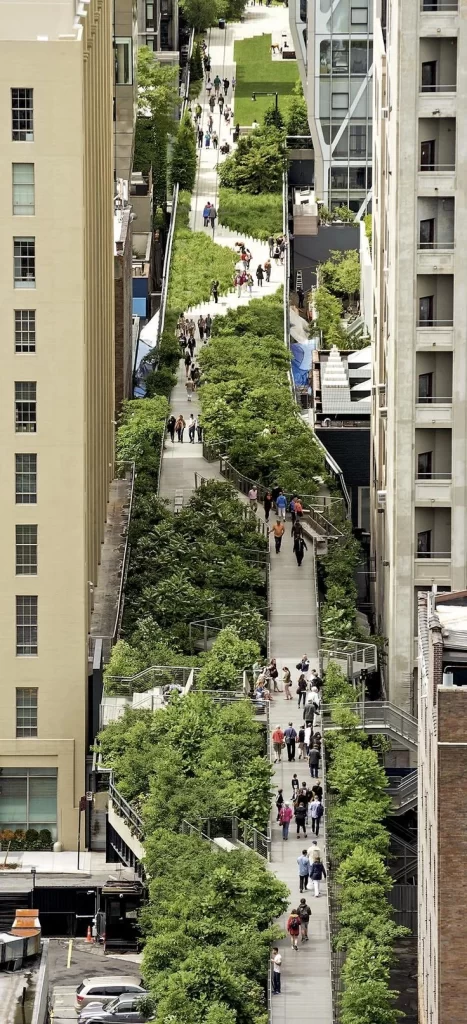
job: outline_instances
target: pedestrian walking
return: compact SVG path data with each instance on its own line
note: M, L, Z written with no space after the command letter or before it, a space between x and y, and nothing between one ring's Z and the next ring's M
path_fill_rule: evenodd
M284 666L283 669L283 677L282 679L284 688L285 698L287 700L293 700L290 690L291 684L291 674L289 668Z
M172 414L167 421L167 431L171 439L172 443L174 443L175 429L176 419Z
M278 788L278 792L275 803L277 810L277 817L276 819L279 823L280 819L280 813L282 808L284 804L283 790Z
M214 111L215 105L215 97L212 95L210 95L209 100L209 105L211 113L215 112Z
M304 300L305 294L303 289L300 285L297 289L298 307L299 310L304 308Z
M295 803L299 790L299 783L297 773L294 773L291 781L292 791L292 801L295 807Z
M202 443L202 436L203 428L199 421L198 419L196 428L197 434L197 439L198 443Z
M236 79L235 75L233 75L232 80L232 90L235 90L236 84Z
M288 840L288 836L290 824L290 822L293 816L293 811L288 800L281 808L280 813L280 823L282 827L282 837L284 841Z
M302 702L304 706L306 701L307 685L308 687L307 681L303 673L299 677L297 685L298 705L299 708Z
M312 726L305 722L305 750L306 756L308 756L312 741Z
M311 694L308 694L303 714L303 718L306 725L310 726L312 729L315 712L313 702L311 699Z
M309 877L313 884L314 892L314 897L319 897L320 893L319 884L322 878L326 878L326 872L323 864L320 859L312 861L310 868L310 872Z
M321 678L318 674L316 669L312 669L311 673L311 677L310 681L312 686L316 686L319 692L323 686L323 682Z
M186 424L184 419L182 415L179 415L175 425L175 430L177 434L178 442L183 444L183 437L184 431Z
M276 504L277 510L284 521L286 518L286 512L287 500L281 489L276 498Z
M185 350L184 358L185 370L186 378L188 378L191 364L191 352L187 345L187 347Z
M273 746L274 752L274 764L277 761L281 762L282 756L282 750L284 746L284 733L278 724L272 735Z
M254 282L253 278L251 274L248 274L246 279L246 283L249 291L250 296L252 296L252 292L254 284Z
M307 546L302 534L295 536L293 546L293 550L295 554L298 566L300 567L303 561L304 555L305 550L307 550Z
M321 859L321 852L316 840L312 840L311 847L307 850L310 863L310 867L313 862Z
M198 128L198 148L202 148L204 134L202 128Z
M194 389L194 385L193 381L190 376L190 378L186 380L185 386L187 394L187 401L191 403Z
M300 931L300 919L295 908L292 910L287 922L287 930L290 936L292 949L298 952L298 938Z
M306 902L306 898L302 896L297 911L300 919L301 931L301 941L304 942L309 940L308 933L308 925L311 914L311 909Z
M195 432L196 428L196 421L192 413L190 416L188 423L188 429L189 443L194 443Z
M269 521L269 515L271 510L272 504L272 498L270 490L267 490L264 499L264 504L265 522L268 523Z
M260 287L262 287L263 280L264 276L264 272L262 267L261 264L259 264L256 271L256 276L259 288Z
M285 531L285 528L282 522L278 518L277 521L269 532L269 533L273 533L274 537L275 547L276 554L279 554L281 549L282 538Z
M265 261L264 266L265 273L266 277L266 282L268 283L270 282L271 272L272 267L271 263L269 259Z
M211 205L209 213L209 217L211 226L214 233L215 221L217 217L217 212L214 206L215 205Z
M318 767L320 758L320 754L319 750L312 746L309 751L308 760L311 778L318 778Z
M217 279L212 281L211 286L211 293L213 297L216 304L217 304L218 300L219 288L219 282Z
M273 947L271 959L272 969L272 993L273 995L281 993L281 968L282 958L277 947Z
M307 807L302 804L304 803L298 803L295 808L295 817L297 832L296 831L297 838L299 838L300 830L301 828L303 830L303 834L306 839L307 836L306 829ZM306 885L303 887L306 888Z
M270 235L268 239L269 254L269 258L273 257L275 245L275 241L274 236Z
M211 205L210 202L207 202L203 210L203 213L204 227L208 227L209 225L209 213ZM201 139L201 146L202 144L202 137ZM203 133L201 133L201 134L203 138Z
M230 83L228 78L224 76L223 83L223 87L225 96L227 97L227 95Z
M208 95L209 99L211 97L212 87L213 89L213 84L211 81L210 77L209 77L206 83L206 91Z
M205 333L206 339L209 339L211 335L212 321L210 314L209 313L205 319Z
M298 737L299 759L305 759L305 725L300 725L298 732Z
M253 484L250 489L248 493L248 497L251 509L256 513L258 495L257 488L255 484Z
M205 148L210 148L211 137L209 131L206 131L205 138Z
M319 691L317 687L312 683L310 687L310 692L311 698L315 707L315 710L318 714L320 710L321 699Z
M221 81L221 80L218 74L216 74L213 84L214 84L215 93L218 94L220 89Z
M272 255L274 259L277 266L279 265L280 257L280 250L278 245L275 245Z
M208 129L212 135L213 125L213 117L211 113L208 118Z
M232 141L233 143L237 143L240 135L240 126L238 122L234 127L233 130L232 137Z
M322 802L323 790L320 779L316 779L316 783L313 784L312 789L312 795L313 799L317 799Z
M200 340L203 341L205 329L205 325L203 317L201 315L198 319L198 328Z
M224 98L223 94L220 94L218 98L218 103L220 114L222 115L223 110L224 106Z
M302 673L307 674L309 670L309 660L305 654L296 666L297 670Z
M303 848L301 855L297 858L297 862L299 870L299 880L300 892L306 891L308 881L310 866L310 862L307 854L307 850Z
M212 131L212 135L211 135L213 146L213 147L216 151L218 147L218 135L216 131Z
M294 728L292 723L290 722L288 726L284 732L284 737L287 748L288 757L288 761L291 762L295 761L295 747L297 736L296 730Z
M310 806L310 810L312 822L312 831L317 837L319 834L319 827L321 819L324 813L324 809L320 799L317 798L311 802Z

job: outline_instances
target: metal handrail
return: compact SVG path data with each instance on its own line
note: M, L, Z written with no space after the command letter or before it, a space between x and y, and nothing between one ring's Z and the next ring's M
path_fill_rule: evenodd
M370 732L375 729L380 732L392 732L400 738L406 739L414 748L418 746L418 724L416 719L411 715L387 701L357 701L349 704L338 705L339 709L343 708L353 713L360 718L361 726ZM336 710L336 705L330 705L322 704L321 709L321 719L323 731L337 730L341 727L336 725L332 718L333 714Z
M417 320L417 327L422 328L427 328L432 329L438 327L453 327L453 318L446 320L441 320L433 319L429 321L423 320Z
M112 775L109 781L109 797L119 816L123 818L129 826L132 832L140 841L143 839L144 831L143 823L142 819L138 813L122 795L117 788L114 783Z
M173 190L171 219L169 228L164 256L161 284L161 296L155 345L156 349L159 345L161 336L164 329L168 295L173 243L174 239L179 195L179 185L177 181Z
M116 684L127 690L127 695L131 697L133 693L144 693L145 689L139 689L138 682L151 675L156 677L167 673L173 677L181 678L183 685L185 685L191 673L198 673L201 668L193 668L186 666L163 666L153 665L131 676L106 676L105 685L112 684ZM151 689L151 685L147 685L146 690ZM110 696L118 696L116 693Z
M447 242L424 242L418 241L417 246L418 250L447 250L451 251L455 248L455 244L454 240Z
M452 404L452 396L422 396L418 395L416 403L418 405L443 404Z
M451 172L455 171L455 164L451 163L447 164L439 164L435 163L431 164L425 166L420 163L418 168L419 172L425 173L442 172Z
M431 93L457 93L457 84L445 85L441 84L427 85L421 84L419 91L424 94Z
M416 769L401 780L398 784L390 783L387 787L387 792L391 797L395 805L400 808L404 807L407 803L412 801L417 797L418 777L418 773Z

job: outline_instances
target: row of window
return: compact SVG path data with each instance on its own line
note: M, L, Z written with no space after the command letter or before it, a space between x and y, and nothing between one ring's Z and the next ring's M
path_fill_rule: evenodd
M52 837L56 839L57 829L57 788L58 776L57 769L51 768L1 768L0 829L24 829L33 828L39 831L46 828L52 832Z

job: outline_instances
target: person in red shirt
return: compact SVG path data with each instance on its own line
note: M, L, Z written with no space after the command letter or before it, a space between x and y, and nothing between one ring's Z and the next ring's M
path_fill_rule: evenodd
M280 822L282 826L283 840L288 840L288 835L290 823L293 817L293 810L291 807L289 802L286 802L282 807L280 811Z
M281 757L284 740L284 734L280 726L277 726L272 735L273 746L274 750L274 764L277 761L281 762Z
M301 922L296 909L293 908L287 922L287 930L290 936L292 948L298 952L298 937L300 932Z

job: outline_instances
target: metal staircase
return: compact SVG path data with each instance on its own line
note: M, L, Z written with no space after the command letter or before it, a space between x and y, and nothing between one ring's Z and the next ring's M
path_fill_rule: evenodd
M411 715L387 701L359 701L341 706L345 709L352 712L359 717L362 729L369 733L386 735L408 749L417 752L418 744L418 729L417 720ZM340 730L340 726L334 722L332 716L335 706L331 705L323 705L321 710L322 714L322 727L324 732Z

